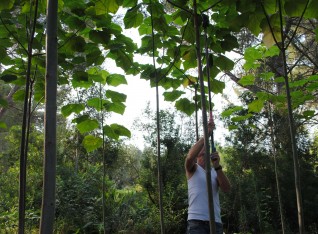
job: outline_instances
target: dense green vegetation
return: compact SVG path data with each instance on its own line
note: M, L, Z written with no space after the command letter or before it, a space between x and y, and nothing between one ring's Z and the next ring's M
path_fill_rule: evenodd
M281 229L273 157L268 146L264 141L267 136L245 128L246 124L241 124L238 131L229 137L227 147L217 146L222 155L223 164L234 189L228 194L221 193L222 210L226 233L279 233ZM154 149L146 148L142 151L124 143L108 142L106 149L107 165L106 194L106 233L160 233L159 219L156 155ZM79 139L81 134L63 129L59 135L58 145L57 196L55 229L57 233L103 233L101 196L103 171L101 163L101 151L87 153L74 137L77 133ZM164 209L166 229L167 233L184 233L186 225L187 197L186 183L183 166L185 155L191 144L187 139L193 137L194 123L184 121L184 126L180 126L180 117L171 111L161 111L161 118L164 125L162 140L165 149L162 155L162 166L164 190ZM19 149L19 126L14 126L3 139L5 149L0 153L1 167L1 229L13 234L17 229L18 180L19 168L17 156ZM317 136L314 141L308 140L308 133L303 132L299 140L301 146L302 188L304 192L304 205L306 229L309 233L317 233L317 171ZM34 128L30 137L30 148L28 173L26 215L26 233L36 232L39 224L41 203L43 134ZM297 233L296 207L294 191L292 164L290 154L283 149L279 152L278 161L280 184L283 196L283 209L286 226L286 233ZM154 130L154 114L148 111L149 123L140 123L145 128ZM287 139L284 137L276 142L282 144ZM256 116L250 123L258 121L261 116ZM149 144L154 144L155 138L149 138ZM156 132L152 131L149 136Z
M54 224L54 233L159 233L163 222L165 233L185 233L187 206L187 193L183 162L188 149L195 142L197 131L202 135L202 122L197 115L205 121L207 106L212 107L207 94L224 94L238 99L223 106L216 117L231 132L224 143L216 145L222 156L224 168L233 186L231 193L221 195L225 233L318 233L318 188L318 134L315 130L317 125L318 51L318 2L314 0L212 0L185 1L177 0L59 0L57 13L53 12L50 19L57 20L57 53L57 95L45 95L52 87L47 85L50 80L48 48L45 43L46 37L52 30L47 24L47 3L57 2L53 0L1 0L0 7L0 222L0 231L6 233L38 233L45 217L45 223ZM146 147L142 150L125 143L125 139L131 137L133 129L127 129L122 123L108 124L107 120L112 113L124 114L127 95L117 90L120 85L126 85L129 74L149 81L149 86L162 88L165 101L174 103L175 109L162 111L145 108L144 117L134 125L144 133ZM49 100L56 102L57 120L47 126ZM48 145L54 148L52 168L44 163L48 156L45 150ZM43 174L56 190L43 188ZM50 212L42 212L45 201L51 204ZM127 30L139 32L139 38L131 38ZM47 128L51 126L57 135L47 135ZM52 200L48 201L43 191L50 193ZM163 199L163 221L161 217L161 195ZM162 193L159 192L158 176L162 184ZM231 95L223 91L232 86Z

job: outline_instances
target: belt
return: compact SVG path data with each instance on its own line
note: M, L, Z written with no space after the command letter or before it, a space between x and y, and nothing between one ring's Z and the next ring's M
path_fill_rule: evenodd
M209 225L209 221L201 220L192 219L187 221L190 222L204 225Z

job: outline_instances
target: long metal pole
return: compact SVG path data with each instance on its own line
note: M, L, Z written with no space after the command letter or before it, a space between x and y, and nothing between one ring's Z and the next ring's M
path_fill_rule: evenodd
M203 120L204 139L205 149L205 165L206 177L209 207L210 227L210 232L211 234L215 234L216 232L215 225L214 210L213 197L213 193L211 183L211 169L209 151L209 137L207 125L206 103L204 87L204 82L202 68L200 45L200 38L198 18L197 11L197 5L196 0L194 0L193 3L193 9L194 23L196 43L197 63L199 76L201 95L202 116Z
M208 91L209 103L209 107L210 121L213 121L212 106L211 88L210 73L210 62L208 50L208 42L207 33L207 29L209 22L208 18L206 15L202 15L203 25L203 26L205 33L205 46L206 64L206 68L208 84ZM214 134L213 129L210 138L211 144L211 148L212 152L215 152L216 150L214 143ZM211 62L213 63L213 58Z
M161 234L165 234L164 220L163 201L163 194L162 196L163 190L162 178L161 167L161 161L160 140L160 125L159 104L159 91L158 84L159 80L158 75L156 70L155 53L154 32L153 18L152 9L153 6L151 1L150 9L151 13L152 34L153 60L153 65L155 73L156 91L156 105L157 109L156 109L157 129L157 163L158 171L157 169L158 177L159 197L160 220L161 232Z

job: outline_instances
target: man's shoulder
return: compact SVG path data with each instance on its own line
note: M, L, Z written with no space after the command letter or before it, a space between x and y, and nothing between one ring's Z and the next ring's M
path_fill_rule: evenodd
M192 177L197 169L198 165L196 162L191 169L187 169L186 167L186 175L188 180Z

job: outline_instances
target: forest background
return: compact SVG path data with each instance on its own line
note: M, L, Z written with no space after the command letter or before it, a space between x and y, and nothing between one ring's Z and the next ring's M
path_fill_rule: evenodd
M2 0L0 4L0 140L0 233L138 233L185 233L187 208L187 190L183 164L186 153L202 132L207 112L214 107L209 95L221 94L226 98L225 88L234 83L230 97L237 95L237 100L225 106L215 116L230 132L223 143L214 142L222 158L222 163L233 187L229 194L221 194L222 217L225 233L318 233L318 136L316 131L317 119L318 57L317 0L266 0L174 1L94 0L42 1ZM127 79L145 79L157 92L160 86L165 102L171 102L174 108L162 110L158 104L156 111L146 106L140 120L135 120L133 129L128 129L121 123L109 123L112 113L124 114L127 95L121 92L121 86L127 84ZM136 129L144 133L145 146L142 150L126 142ZM123 32L132 29L138 30L141 42L137 43ZM55 63L56 58L56 77L50 69ZM56 43L56 55L49 50ZM52 128L56 135L47 134Z

